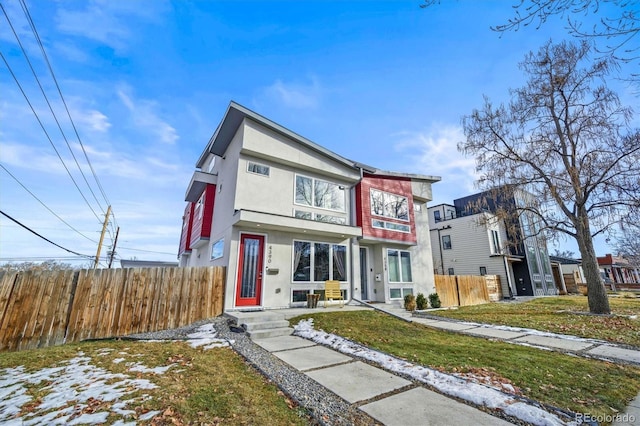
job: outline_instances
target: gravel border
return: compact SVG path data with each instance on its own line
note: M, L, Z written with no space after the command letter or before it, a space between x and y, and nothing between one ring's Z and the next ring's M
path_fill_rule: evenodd
M184 327L148 333L133 334L124 338L134 340L187 340L189 334L193 333L201 326L205 324L213 324L219 338L228 340L232 348L246 360L246 362L271 381L284 393L306 411L316 425L349 425L360 426L381 424L367 414L327 389L303 373L295 369L253 342L248 335L231 331L229 327L229 319L225 317L218 317L212 319L202 320Z

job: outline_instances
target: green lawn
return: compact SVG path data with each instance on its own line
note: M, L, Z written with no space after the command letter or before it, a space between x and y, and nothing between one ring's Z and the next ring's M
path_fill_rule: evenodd
M387 315L372 311L357 311L310 314L292 319L290 324L296 324L301 318L314 318L315 328L339 335L364 345L399 357L418 364L428 366L445 372L470 373L488 376L495 380L511 383L526 397L557 407L594 415L612 415L625 409L629 401L637 395L640 388L640 369L594 360L585 359L548 351L433 329L416 323L408 323Z
M462 307L454 309L432 311L428 314L468 321L528 328L544 331L566 334L589 338L593 338L640 347L640 299L609 297L610 306L614 315L610 316L588 315L588 305L586 296L561 296L559 297L544 297L521 303L504 302Z
M20 352L0 353L0 377L10 378L12 374L4 369L23 366L27 372L36 372L44 368L64 366L68 360L80 355L90 358L90 364L111 373L123 374L134 379L146 379L158 386L154 389L138 390L122 399L129 402L126 408L135 412L124 417L112 409L113 402L98 398L67 401L67 407L87 405L81 413L109 412L106 424L112 424L118 420L134 421L138 424L171 425L201 424L214 425L243 425L250 424L307 425L311 423L306 413L286 398L273 383L269 382L229 347L206 350L195 349L183 342L162 342L100 341L74 344ZM40 415L53 410L40 408L44 396L58 391L49 387L51 380L45 380L35 384L26 384L26 393L33 398L19 407L22 416L30 412ZM174 366L163 373L129 370L133 362L150 368L170 365ZM143 421L139 418L150 411L160 411L153 419ZM150 399L141 398L145 393ZM0 423L6 420L0 417Z

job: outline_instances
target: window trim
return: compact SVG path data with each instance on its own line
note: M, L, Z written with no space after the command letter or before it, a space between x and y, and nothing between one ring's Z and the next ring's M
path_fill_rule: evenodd
M329 279L333 280L334 260L334 246L344 247L345 259L343 267L344 269L344 280L337 280L341 283L348 283L349 279L350 263L349 248L348 244L342 244L330 242L309 240L293 239L291 245L292 250L291 269L290 279L292 284L313 284L324 283L325 280L315 280L315 244L324 244L329 245ZM309 243L310 247L309 252L309 276L310 280L306 281L295 280L295 244L298 243Z
M411 226L407 224L403 224L374 218L371 219L371 224L372 228L399 232L408 234L411 233ZM405 230L391 228L386 225L391 224L399 226L405 226L409 229ZM375 222L382 222L383 226L377 226L376 227Z
M410 223L411 219L409 202L410 200L408 196L403 195L385 191L381 189L375 188L370 188L369 193L369 197L371 213L372 216L382 217L386 218L400 221ZM405 219L393 216L390 216L383 214L378 214L374 212L373 203L373 192L375 191L382 193L383 197L383 212L384 214L384 196L389 195L405 199L407 203L407 218Z
M334 212L347 213L347 195L341 184L332 181L316 178L303 174L295 173L293 182L294 188L294 199L293 203L294 205ZM343 209L335 209L317 206L315 204L315 186L317 181L334 185L340 190L342 191L343 199ZM297 202L297 185L298 177L309 179L311 180L311 204L305 204Z
M450 234L446 234L441 236L441 242L443 250L452 250L452 243L451 236ZM448 239L448 245L449 246L445 245L445 237L449 238Z
M247 173L249 173L265 177L270 177L270 166L252 161L247 161ZM260 173L255 171L249 170L252 165L261 167L265 167L267 169L267 173Z
M405 284L411 284L414 282L413 279L412 256L410 251L401 249L387 248L386 251L387 274L387 278L390 284L400 285ZM391 271L389 259L390 255L389 255L392 251L398 253L399 269L399 275L400 281L392 281L390 275ZM411 280L405 281L403 275L401 264L401 253L406 253L409 257L409 265L410 269L409 272Z

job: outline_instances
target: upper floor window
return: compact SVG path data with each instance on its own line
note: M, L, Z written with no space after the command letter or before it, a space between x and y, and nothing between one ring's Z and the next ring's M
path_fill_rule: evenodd
M270 172L270 167L268 166L252 162L248 162L247 169L248 172L265 176L269 176Z
M197 202L195 209L197 211L197 215L198 219L202 219L203 216L204 206L205 193L203 193Z
M374 189L371 189L370 193L372 214L406 221L409 221L409 210L407 197L389 193Z
M295 202L297 204L337 211L344 212L346 203L344 188L337 184L304 176L296 175Z
M451 236L449 235L443 235L442 238L442 246L444 250L452 249Z
M491 230L491 234L492 252L494 254L499 254L501 250L500 247L500 243L499 234L497 230Z
M434 219L436 223L441 221L441 215L439 210L437 210L433 212L434 214Z

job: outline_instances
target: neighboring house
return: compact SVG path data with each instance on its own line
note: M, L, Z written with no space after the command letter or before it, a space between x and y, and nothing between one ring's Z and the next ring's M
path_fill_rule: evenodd
M187 189L179 256L181 266L226 266L225 309L283 308L304 305L309 294L322 294L325 280L339 280L345 298L384 302L400 302L407 293L433 293L434 287L426 203L432 199L431 186L439 177L382 171L344 158L231 101L222 120L196 164L196 169Z
M559 256L550 255L550 259L555 281L560 292L569 293L579 293L579 286L587 284L586 283L580 260Z
M511 196L503 196L497 200L492 200L489 192L483 192L454 200L454 204L444 204L428 208L433 258L436 273L462 275L499 275L504 297L530 295L549 295L558 293L554 280L546 242L536 231L535 224L525 212L521 214L518 223L508 226L496 213L498 209L515 209L529 202L526 192L514 191Z
M634 266L622 257L606 254L605 256L597 258L600 268L604 273L605 284L620 284L636 284L640 283L640 269Z

